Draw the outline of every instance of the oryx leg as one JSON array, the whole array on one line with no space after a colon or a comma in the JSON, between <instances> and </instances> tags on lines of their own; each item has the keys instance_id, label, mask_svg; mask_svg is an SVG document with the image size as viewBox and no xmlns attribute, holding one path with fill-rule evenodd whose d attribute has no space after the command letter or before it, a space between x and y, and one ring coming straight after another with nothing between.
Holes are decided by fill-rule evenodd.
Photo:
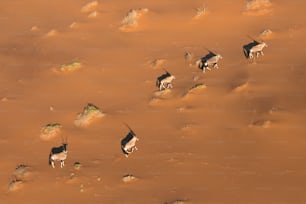
<instances>
[{"instance_id":1,"label":"oryx leg","mask_svg":"<svg viewBox=\"0 0 306 204\"><path fill-rule=\"evenodd\" d=\"M55 168L55 165L53 159L51 162L52 167Z\"/></svg>"},{"instance_id":2,"label":"oryx leg","mask_svg":"<svg viewBox=\"0 0 306 204\"><path fill-rule=\"evenodd\" d=\"M213 67L217 69L219 68L217 63L214 63Z\"/></svg>"},{"instance_id":3,"label":"oryx leg","mask_svg":"<svg viewBox=\"0 0 306 204\"><path fill-rule=\"evenodd\" d=\"M64 160L61 160L61 168L65 167L64 166Z\"/></svg>"},{"instance_id":4,"label":"oryx leg","mask_svg":"<svg viewBox=\"0 0 306 204\"><path fill-rule=\"evenodd\" d=\"M162 91L164 87L163 83L160 83L159 90Z\"/></svg>"}]
</instances>

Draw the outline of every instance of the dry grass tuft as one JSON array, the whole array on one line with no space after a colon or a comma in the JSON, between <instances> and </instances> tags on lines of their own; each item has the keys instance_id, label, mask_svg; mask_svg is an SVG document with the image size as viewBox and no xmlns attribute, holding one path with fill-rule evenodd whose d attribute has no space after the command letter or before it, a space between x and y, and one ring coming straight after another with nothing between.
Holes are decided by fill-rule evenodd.
<instances>
[{"instance_id":1,"label":"dry grass tuft","mask_svg":"<svg viewBox=\"0 0 306 204\"><path fill-rule=\"evenodd\" d=\"M58 123L53 123L55 124L48 124L42 127L41 130L40 138L43 140L47 141L52 139L58 136L61 132L62 125Z\"/></svg>"},{"instance_id":2,"label":"dry grass tuft","mask_svg":"<svg viewBox=\"0 0 306 204\"><path fill-rule=\"evenodd\" d=\"M86 4L81 8L81 12L84 13L88 13L94 11L97 7L99 3L97 2L99 1L94 1L90 2Z\"/></svg>"},{"instance_id":3,"label":"dry grass tuft","mask_svg":"<svg viewBox=\"0 0 306 204\"><path fill-rule=\"evenodd\" d=\"M98 108L98 107L94 105L89 103L87 106L85 106L82 112L78 114L76 119L74 122L75 125L79 127L86 127L95 120L99 118L101 118L106 115Z\"/></svg>"},{"instance_id":4,"label":"dry grass tuft","mask_svg":"<svg viewBox=\"0 0 306 204\"><path fill-rule=\"evenodd\" d=\"M129 29L134 28L138 26L138 21L141 16L145 14L149 11L147 8L141 8L139 9L134 9L130 10L127 14L123 19L121 23L120 30L125 31L127 31Z\"/></svg>"},{"instance_id":5,"label":"dry grass tuft","mask_svg":"<svg viewBox=\"0 0 306 204\"><path fill-rule=\"evenodd\" d=\"M248 0L245 7L244 15L255 16L259 16L268 14L272 12L272 7L271 9L272 3L271 4L270 0Z\"/></svg>"}]
</instances>

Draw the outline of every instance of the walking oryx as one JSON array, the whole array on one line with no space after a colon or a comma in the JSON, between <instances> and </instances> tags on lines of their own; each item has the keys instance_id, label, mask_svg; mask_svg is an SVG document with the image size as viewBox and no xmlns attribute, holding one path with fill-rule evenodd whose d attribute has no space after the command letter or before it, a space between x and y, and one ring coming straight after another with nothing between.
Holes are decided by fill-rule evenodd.
<instances>
[{"instance_id":1,"label":"walking oryx","mask_svg":"<svg viewBox=\"0 0 306 204\"><path fill-rule=\"evenodd\" d=\"M61 169L64 165L64 162L67 157L67 152L68 154L67 146L68 144L67 137L65 142L63 138L62 139L62 146L57 147L53 147L49 155L49 165L52 165L53 168L55 168L55 166L54 162L56 161L60 161L61 167Z\"/></svg>"},{"instance_id":2,"label":"walking oryx","mask_svg":"<svg viewBox=\"0 0 306 204\"><path fill-rule=\"evenodd\" d=\"M126 137L121 140L121 148L126 157L135 150L137 150L136 143L139 139L131 128L127 125L126 125L129 129L130 130Z\"/></svg>"},{"instance_id":3,"label":"walking oryx","mask_svg":"<svg viewBox=\"0 0 306 204\"><path fill-rule=\"evenodd\" d=\"M220 54L216 54L213 52L208 50L209 52L208 54L197 61L196 60L196 64L201 70L202 68L203 73L205 73L206 69L211 70L210 67L217 68L218 68L218 64L217 64L220 59L222 59L222 56Z\"/></svg>"},{"instance_id":4,"label":"walking oryx","mask_svg":"<svg viewBox=\"0 0 306 204\"><path fill-rule=\"evenodd\" d=\"M260 42L249 36L247 36L253 40L254 41L248 44L243 46L243 50L246 57L250 59L253 59L255 54L256 57L259 57L259 55L264 55L263 50L266 46L267 47L269 46L264 42Z\"/></svg>"},{"instance_id":5,"label":"walking oryx","mask_svg":"<svg viewBox=\"0 0 306 204\"><path fill-rule=\"evenodd\" d=\"M165 70L166 73L162 75L157 78L156 85L159 89L161 91L167 89L173 88L172 82L175 78L176 77L172 75L167 71Z\"/></svg>"},{"instance_id":6,"label":"walking oryx","mask_svg":"<svg viewBox=\"0 0 306 204\"><path fill-rule=\"evenodd\" d=\"M252 47L249 51L248 56L250 59L254 58L254 54L256 54L256 57L260 57L258 56L261 55L263 56L264 55L263 50L266 47L268 47L266 43L264 42L259 43L257 42L258 44Z\"/></svg>"}]
</instances>

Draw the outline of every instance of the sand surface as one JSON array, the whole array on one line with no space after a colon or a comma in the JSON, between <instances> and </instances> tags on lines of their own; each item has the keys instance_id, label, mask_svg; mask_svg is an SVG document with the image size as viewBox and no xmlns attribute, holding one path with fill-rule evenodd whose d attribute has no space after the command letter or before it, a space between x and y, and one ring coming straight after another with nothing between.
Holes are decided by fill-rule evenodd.
<instances>
[{"instance_id":1,"label":"sand surface","mask_svg":"<svg viewBox=\"0 0 306 204\"><path fill-rule=\"evenodd\" d=\"M0 35L0 148L0 203L57 203L162 204L182 200L186 203L207 204L233 203L237 204L306 203L306 176L306 92L305 47L306 41L305 2L301 0L278 0L251 11L246 11L246 1L181 0L171 1L153 0L105 1L67 0L63 1L14 0L0 2L0 23L2 27ZM242 47L252 41L248 36L258 37L267 28L273 32L261 37L268 45L261 57L252 62L243 55ZM61 134L68 138L68 156L65 167L61 169L57 161L55 170L48 165L48 156L51 148L61 145ZM91 121L86 127L75 126L75 121L78 115L89 102L99 107L104 116ZM207 48L222 55L223 59L219 61L219 69L203 72L194 65L196 61L208 53ZM128 123L140 139L137 143L138 150L126 158L120 149L120 142L130 130L123 123ZM156 78L165 73L163 67L175 76L172 90L161 94L155 84ZM62 125L60 134L43 141L40 136L43 125L58 123ZM131 9L135 9L134 21L123 27L122 22ZM20 164L26 165L25 173L16 172ZM204 84L201 88L188 91L197 84ZM125 175L132 175L134 179L125 181ZM80 163L74 168L75 161ZM60 69L67 65L69 69Z\"/></svg>"}]
</instances>

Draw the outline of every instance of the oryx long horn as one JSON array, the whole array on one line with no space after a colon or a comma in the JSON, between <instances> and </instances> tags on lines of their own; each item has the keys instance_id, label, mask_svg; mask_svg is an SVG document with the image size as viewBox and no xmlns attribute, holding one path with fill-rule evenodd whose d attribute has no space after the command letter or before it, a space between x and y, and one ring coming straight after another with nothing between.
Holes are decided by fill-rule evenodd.
<instances>
[{"instance_id":1,"label":"oryx long horn","mask_svg":"<svg viewBox=\"0 0 306 204\"><path fill-rule=\"evenodd\" d=\"M130 126L125 123L123 124L131 131L129 132L133 132L131 133L136 136L135 132L130 128Z\"/></svg>"},{"instance_id":2,"label":"oryx long horn","mask_svg":"<svg viewBox=\"0 0 306 204\"><path fill-rule=\"evenodd\" d=\"M168 74L171 75L165 68L161 68Z\"/></svg>"},{"instance_id":3,"label":"oryx long horn","mask_svg":"<svg viewBox=\"0 0 306 204\"><path fill-rule=\"evenodd\" d=\"M251 36L249 35L246 36L255 42L259 44L260 44L260 42Z\"/></svg>"},{"instance_id":4,"label":"oryx long horn","mask_svg":"<svg viewBox=\"0 0 306 204\"><path fill-rule=\"evenodd\" d=\"M216 55L217 54L213 51L212 51L206 47L203 48L206 49L208 52L214 54L212 55Z\"/></svg>"},{"instance_id":5,"label":"oryx long horn","mask_svg":"<svg viewBox=\"0 0 306 204\"><path fill-rule=\"evenodd\" d=\"M68 137L67 136L65 137L64 138L63 134L61 134L62 143L65 144L69 143L68 142Z\"/></svg>"}]
</instances>

